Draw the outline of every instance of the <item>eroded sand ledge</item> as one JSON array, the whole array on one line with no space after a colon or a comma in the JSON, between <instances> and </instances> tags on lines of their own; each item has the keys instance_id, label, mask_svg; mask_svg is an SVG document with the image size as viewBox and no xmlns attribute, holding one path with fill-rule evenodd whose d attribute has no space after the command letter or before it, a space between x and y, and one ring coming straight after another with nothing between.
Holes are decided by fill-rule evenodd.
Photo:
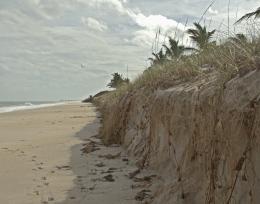
<instances>
[{"instance_id":1,"label":"eroded sand ledge","mask_svg":"<svg viewBox=\"0 0 260 204\"><path fill-rule=\"evenodd\" d=\"M108 100L104 96L96 99L104 115L103 122L102 135L107 143L116 142L122 144L131 156L135 157L140 169L153 169L160 177L151 189L153 200L147 203L162 204L181 204L186 203L199 204L204 203L229 204L260 203L260 99L260 70L254 70L243 76L237 76L223 84L218 80L217 73L213 73L204 77L189 81L179 83L170 88L150 90L146 87L130 90L116 100Z\"/></svg>"},{"instance_id":2,"label":"eroded sand ledge","mask_svg":"<svg viewBox=\"0 0 260 204\"><path fill-rule=\"evenodd\" d=\"M50 203L57 203L61 204L70 203L133 203L135 191L131 189L132 181L125 176L136 168L129 163L122 160L124 153L120 147L104 147L95 136L97 135L99 126L99 120L94 107L89 104L84 105L79 103L74 103L60 106L31 110L0 114L0 182L0 203L11 204L27 204ZM81 150L90 140L97 141L97 151L87 154L82 154ZM120 153L120 156L114 159L101 158L100 156L109 154L114 155ZM115 182L108 182L103 177L111 174ZM107 172L110 168L111 172Z\"/></svg>"}]
</instances>

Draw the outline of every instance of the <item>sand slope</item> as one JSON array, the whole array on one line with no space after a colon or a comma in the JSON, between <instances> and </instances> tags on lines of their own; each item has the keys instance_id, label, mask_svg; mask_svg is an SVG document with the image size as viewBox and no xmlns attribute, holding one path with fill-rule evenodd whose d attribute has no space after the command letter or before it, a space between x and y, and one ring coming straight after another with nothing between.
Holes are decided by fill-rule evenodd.
<instances>
[{"instance_id":1,"label":"sand slope","mask_svg":"<svg viewBox=\"0 0 260 204\"><path fill-rule=\"evenodd\" d=\"M124 153L120 147L104 147L96 137L99 126L99 122L95 108L88 104L84 105L75 103L66 105L39 109L0 114L0 203L11 204L27 204L50 203L68 204L73 203L135 203L134 197L137 191L131 189L132 180L128 179L125 175L135 170L135 166L126 161L123 161ZM87 144L93 140L98 150L88 154L83 154L81 150ZM101 157L108 154L120 156L112 159ZM113 182L108 181L103 177L111 175Z\"/></svg>"}]
</instances>

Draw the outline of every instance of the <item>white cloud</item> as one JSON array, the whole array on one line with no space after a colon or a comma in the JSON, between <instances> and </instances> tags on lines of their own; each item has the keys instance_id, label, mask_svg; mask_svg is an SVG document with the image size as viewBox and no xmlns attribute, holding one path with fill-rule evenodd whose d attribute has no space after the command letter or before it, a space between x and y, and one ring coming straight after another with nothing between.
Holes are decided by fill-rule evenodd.
<instances>
[{"instance_id":1,"label":"white cloud","mask_svg":"<svg viewBox=\"0 0 260 204\"><path fill-rule=\"evenodd\" d=\"M211 6L208 10L208 13L213 15L217 15L219 13L218 10L214 10Z\"/></svg>"},{"instance_id":2,"label":"white cloud","mask_svg":"<svg viewBox=\"0 0 260 204\"><path fill-rule=\"evenodd\" d=\"M100 22L94 18L90 17L87 18L83 17L82 16L81 21L83 24L88 26L88 27L97 31L101 31L102 32L106 30L107 30L107 26L103 23Z\"/></svg>"},{"instance_id":3,"label":"white cloud","mask_svg":"<svg viewBox=\"0 0 260 204\"><path fill-rule=\"evenodd\" d=\"M145 15L141 13L137 14L131 13L130 16L139 26L152 30L159 28L165 31L169 30L170 29L174 29L178 27L179 30L185 30L185 26L181 24L174 20L173 20L161 15L153 15L145 16Z\"/></svg>"},{"instance_id":4,"label":"white cloud","mask_svg":"<svg viewBox=\"0 0 260 204\"><path fill-rule=\"evenodd\" d=\"M122 14L124 14L128 11L127 10L124 6L123 4L127 2L126 0L75 0L80 3L81 3L94 7L99 8L100 6L104 6L104 5L109 7L110 9L114 9Z\"/></svg>"},{"instance_id":5,"label":"white cloud","mask_svg":"<svg viewBox=\"0 0 260 204\"><path fill-rule=\"evenodd\" d=\"M137 45L145 47L149 46L151 47L153 42L155 38L155 32L148 30L139 30L134 33L134 36L130 42L131 42Z\"/></svg>"},{"instance_id":6,"label":"white cloud","mask_svg":"<svg viewBox=\"0 0 260 204\"><path fill-rule=\"evenodd\" d=\"M157 31L159 27L162 35L169 34L173 32L179 35L185 31L185 26L182 24L174 20L162 15L150 15L146 16L138 9L131 9L126 6L127 0L76 0L79 2L86 4L91 7L100 8L101 6L105 6L118 12L119 14L127 16L140 28L132 33L132 38L129 42L145 47L150 47L153 42ZM94 22L91 18L89 27L96 27L97 30L105 30L98 27L98 22ZM83 19L83 21L86 25L86 19Z\"/></svg>"},{"instance_id":7,"label":"white cloud","mask_svg":"<svg viewBox=\"0 0 260 204\"><path fill-rule=\"evenodd\" d=\"M177 38L175 39L183 38L186 36L184 33L186 29L184 25L174 20L161 15L153 15L145 16L144 14L140 13L136 14L132 12L129 13L129 14L136 24L141 27L141 30L136 31L132 40L133 44L141 45L145 47L149 46L150 47L154 41L158 31L158 29L160 30L158 42L160 46L165 43L165 41L166 37L171 36Z\"/></svg>"}]
</instances>

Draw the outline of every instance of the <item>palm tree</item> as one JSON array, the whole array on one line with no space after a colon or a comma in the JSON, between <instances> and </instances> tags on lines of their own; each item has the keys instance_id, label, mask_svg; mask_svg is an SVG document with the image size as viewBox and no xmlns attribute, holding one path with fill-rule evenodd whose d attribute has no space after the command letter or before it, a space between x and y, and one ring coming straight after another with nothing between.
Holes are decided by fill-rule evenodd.
<instances>
[{"instance_id":1,"label":"palm tree","mask_svg":"<svg viewBox=\"0 0 260 204\"><path fill-rule=\"evenodd\" d=\"M256 20L256 18L260 18L260 6L256 11L248 13L241 17L236 23L240 23L241 22L244 20L248 20L249 18L254 17Z\"/></svg>"},{"instance_id":2,"label":"palm tree","mask_svg":"<svg viewBox=\"0 0 260 204\"><path fill-rule=\"evenodd\" d=\"M246 36L242 33L239 33L234 36L236 37L232 37L228 38L231 39L229 40L236 44L244 44L248 42L248 40Z\"/></svg>"},{"instance_id":3,"label":"palm tree","mask_svg":"<svg viewBox=\"0 0 260 204\"><path fill-rule=\"evenodd\" d=\"M165 61L166 59L166 55L163 53L163 49L161 49L158 53L154 53L153 51L152 56L153 54L154 58L148 58L148 60L150 60L152 64L152 65L159 64Z\"/></svg>"},{"instance_id":4,"label":"palm tree","mask_svg":"<svg viewBox=\"0 0 260 204\"><path fill-rule=\"evenodd\" d=\"M107 86L111 88L117 88L121 86L123 84L128 84L130 82L128 78L123 78L123 76L121 74L117 73L113 73L112 76L112 78L110 82Z\"/></svg>"},{"instance_id":5,"label":"palm tree","mask_svg":"<svg viewBox=\"0 0 260 204\"><path fill-rule=\"evenodd\" d=\"M179 41L177 41L174 39L170 37L169 38L169 48L168 46L164 44L163 46L166 50L166 51L165 55L171 58L178 58L183 54L186 49L184 46L180 45L179 46Z\"/></svg>"},{"instance_id":6,"label":"palm tree","mask_svg":"<svg viewBox=\"0 0 260 204\"><path fill-rule=\"evenodd\" d=\"M194 23L195 29L188 29L187 33L190 34L190 38L196 43L199 49L199 50L203 50L207 48L210 43L210 40L213 36L216 30L213 30L208 32L205 26L202 27L199 23Z\"/></svg>"}]
</instances>

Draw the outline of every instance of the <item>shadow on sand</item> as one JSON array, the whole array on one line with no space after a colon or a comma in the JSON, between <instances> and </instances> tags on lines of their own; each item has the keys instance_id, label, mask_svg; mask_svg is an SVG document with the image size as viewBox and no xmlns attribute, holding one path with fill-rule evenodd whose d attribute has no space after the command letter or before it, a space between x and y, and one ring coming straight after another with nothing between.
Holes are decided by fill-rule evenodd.
<instances>
[{"instance_id":1,"label":"shadow on sand","mask_svg":"<svg viewBox=\"0 0 260 204\"><path fill-rule=\"evenodd\" d=\"M81 150L86 142L86 140L91 138L92 136L96 136L98 133L100 125L99 113L95 111L95 115L90 116L88 117L93 117L93 121L89 123L77 133L74 136L78 138L81 142L81 144L79 144L72 146L71 151L71 156L69 166L69 168L76 177L73 181L73 188L68 191L67 195L65 200L61 202L56 202L56 204L79 204L84 202L88 193L89 186L85 186L87 185L86 179L89 177L88 175L91 170L91 169L90 160L85 154L83 154Z\"/></svg>"}]
</instances>

